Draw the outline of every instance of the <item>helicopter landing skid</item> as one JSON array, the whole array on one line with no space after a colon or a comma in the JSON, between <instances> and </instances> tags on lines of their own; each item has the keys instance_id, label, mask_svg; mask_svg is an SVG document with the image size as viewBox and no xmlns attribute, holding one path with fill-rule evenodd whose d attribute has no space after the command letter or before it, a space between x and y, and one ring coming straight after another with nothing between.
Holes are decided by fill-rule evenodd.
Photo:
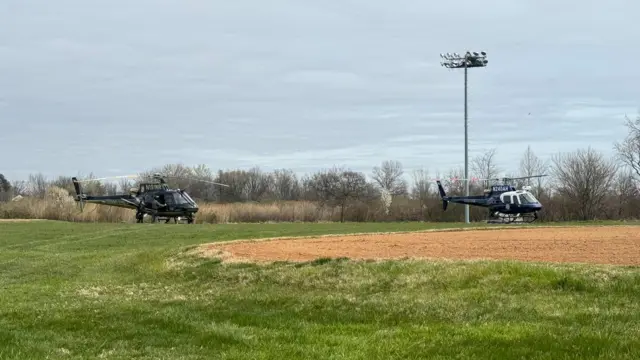
<instances>
[{"instance_id":1,"label":"helicopter landing skid","mask_svg":"<svg viewBox=\"0 0 640 360\"><path fill-rule=\"evenodd\" d=\"M191 216L184 217L178 216L176 217L169 217L163 218L165 221L165 223L168 223L173 219L174 224L182 223L182 222L186 221L187 224L193 224L194 222L194 218Z\"/></svg>"},{"instance_id":2,"label":"helicopter landing skid","mask_svg":"<svg viewBox=\"0 0 640 360\"><path fill-rule=\"evenodd\" d=\"M174 224L182 223L193 224L195 219L191 216L176 216L174 217L157 217L157 221L159 222L163 219L165 224L169 223L173 221Z\"/></svg>"},{"instance_id":3,"label":"helicopter landing skid","mask_svg":"<svg viewBox=\"0 0 640 360\"><path fill-rule=\"evenodd\" d=\"M172 219L174 224L182 223L186 222L188 224L195 224L194 216L173 216L167 217L151 215L146 214L142 213L136 213L136 223L143 223L146 216L151 216L151 223L161 222L163 219L165 224L170 223Z\"/></svg>"},{"instance_id":4,"label":"helicopter landing skid","mask_svg":"<svg viewBox=\"0 0 640 360\"><path fill-rule=\"evenodd\" d=\"M513 214L505 214L495 212L487 221L488 224L522 224L531 223L537 220L537 213Z\"/></svg>"}]
</instances>

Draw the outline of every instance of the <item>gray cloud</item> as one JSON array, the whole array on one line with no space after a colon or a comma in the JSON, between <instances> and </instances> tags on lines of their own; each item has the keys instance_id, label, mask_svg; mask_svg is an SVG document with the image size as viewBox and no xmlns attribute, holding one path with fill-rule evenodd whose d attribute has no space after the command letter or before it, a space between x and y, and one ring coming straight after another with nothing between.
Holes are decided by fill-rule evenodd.
<instances>
[{"instance_id":1,"label":"gray cloud","mask_svg":"<svg viewBox=\"0 0 640 360\"><path fill-rule=\"evenodd\" d=\"M543 157L589 145L610 154L613 142L624 136L623 117L638 112L640 72L628 64L640 51L631 45L640 37L640 28L634 25L640 5L622 0L601 3L497 0L486 3L464 0L452 4L410 0L399 3L357 0L320 2L281 0L264 3L242 0L232 2L170 1L33 1L5 0L0 6L0 21L6 31L0 32L0 122L0 153L20 152L21 157L6 157L0 170L10 178L25 178L28 173L41 171L53 177L61 174L134 172L171 161L222 168L261 166L265 168L291 167L298 171L310 171L335 164L366 171L384 159L399 159L408 168L426 167L440 172L463 165L463 74L440 67L439 52L488 51L489 68L469 71L469 128L471 156L496 147L502 167L513 171L527 144ZM149 152L156 146L162 157Z\"/></svg>"}]
</instances>

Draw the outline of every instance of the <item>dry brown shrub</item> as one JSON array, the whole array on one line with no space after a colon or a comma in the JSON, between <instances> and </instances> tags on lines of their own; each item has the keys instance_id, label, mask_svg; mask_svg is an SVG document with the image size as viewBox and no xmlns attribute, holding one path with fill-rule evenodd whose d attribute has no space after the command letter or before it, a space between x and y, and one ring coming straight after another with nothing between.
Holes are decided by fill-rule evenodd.
<instances>
[{"instance_id":1,"label":"dry brown shrub","mask_svg":"<svg viewBox=\"0 0 640 360\"><path fill-rule=\"evenodd\" d=\"M277 201L265 203L233 203L225 204L199 202L200 210L196 217L196 223L254 223L277 222L340 222L340 208L309 201ZM135 214L133 210L87 203L82 213L72 197L64 190L57 188L49 188L44 199L25 197L18 201L0 203L0 219L40 219L82 222L135 222ZM464 221L464 206L450 205L447 211L443 213L441 201L435 197L422 204L416 200L399 197L394 200L386 214L383 206L376 202L356 202L349 205L345 212L345 221L418 221L437 222ZM541 221L565 221L576 220L571 212L571 208L562 197L541 196L545 208L540 215ZM613 210L620 206L613 197L609 202L608 219L636 219L640 217L636 207L621 216ZM471 207L471 221L483 221L487 215L487 209Z\"/></svg>"},{"instance_id":2,"label":"dry brown shrub","mask_svg":"<svg viewBox=\"0 0 640 360\"><path fill-rule=\"evenodd\" d=\"M229 204L201 203L196 219L196 223L238 223L245 222L249 223L270 222L307 222L332 221L336 212L332 208L322 207L312 202L298 201L289 201L285 202L261 203L233 203ZM132 210L93 204L85 204L84 211L80 212L79 208L73 199L66 191L51 187L45 199L31 198L27 197L19 201L6 203L0 203L0 218L11 219L41 219L84 222L135 222L135 212Z\"/></svg>"}]
</instances>

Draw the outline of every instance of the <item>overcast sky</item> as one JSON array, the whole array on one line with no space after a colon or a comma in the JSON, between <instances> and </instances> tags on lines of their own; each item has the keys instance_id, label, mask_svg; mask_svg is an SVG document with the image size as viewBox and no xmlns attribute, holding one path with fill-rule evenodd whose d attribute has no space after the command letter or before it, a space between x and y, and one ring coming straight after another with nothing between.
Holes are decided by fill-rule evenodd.
<instances>
[{"instance_id":1,"label":"overcast sky","mask_svg":"<svg viewBox=\"0 0 640 360\"><path fill-rule=\"evenodd\" d=\"M613 143L625 136L624 117L638 114L640 94L638 2L630 0L502 0L441 2L417 0L384 1L380 0L207 0L107 0L1 0L0 5L0 169L10 180L25 179L29 173L42 172L49 176L85 174L92 171L99 176L131 174L171 162L206 164L212 168L290 168L303 173L337 165L368 172L385 159L400 160L408 171L425 167L433 173L464 165L463 108L463 72L440 67L440 52L487 51L489 67L469 70L469 137L470 157L496 147L498 161L504 170L514 170L528 144L541 157L590 145L610 155Z\"/></svg>"}]
</instances>

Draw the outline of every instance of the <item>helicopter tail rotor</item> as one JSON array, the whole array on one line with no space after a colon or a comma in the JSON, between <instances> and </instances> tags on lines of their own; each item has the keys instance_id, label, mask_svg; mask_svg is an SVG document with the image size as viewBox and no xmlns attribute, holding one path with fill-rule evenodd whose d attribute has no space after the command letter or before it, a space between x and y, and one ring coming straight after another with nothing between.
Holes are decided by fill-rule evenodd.
<instances>
[{"instance_id":1,"label":"helicopter tail rotor","mask_svg":"<svg viewBox=\"0 0 640 360\"><path fill-rule=\"evenodd\" d=\"M444 189L441 183L438 179L437 183L440 196L442 200L443 211L446 211L448 206L448 202L446 194Z\"/></svg>"},{"instance_id":2,"label":"helicopter tail rotor","mask_svg":"<svg viewBox=\"0 0 640 360\"><path fill-rule=\"evenodd\" d=\"M76 196L75 200L79 203L81 212L83 211L84 205L83 196L81 186L76 177L72 177L72 181L76 192Z\"/></svg>"}]
</instances>

